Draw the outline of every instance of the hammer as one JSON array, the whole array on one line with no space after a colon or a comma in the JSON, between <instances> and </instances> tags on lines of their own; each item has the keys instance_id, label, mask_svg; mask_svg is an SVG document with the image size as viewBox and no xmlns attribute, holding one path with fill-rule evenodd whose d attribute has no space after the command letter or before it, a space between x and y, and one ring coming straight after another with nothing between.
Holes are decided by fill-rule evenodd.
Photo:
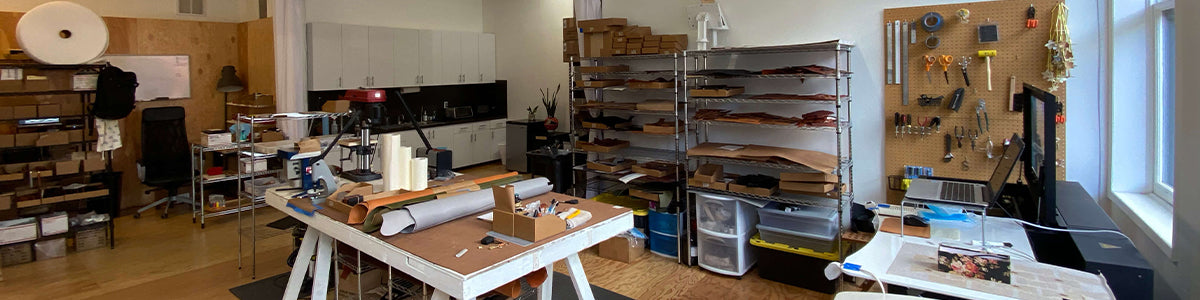
<instances>
[{"instance_id":1,"label":"hammer","mask_svg":"<svg viewBox=\"0 0 1200 300\"><path fill-rule=\"evenodd\" d=\"M991 70L991 66L990 64L991 58L997 55L997 50L978 50L978 56L985 59L988 79L987 82L988 90L992 92Z\"/></svg>"}]
</instances>

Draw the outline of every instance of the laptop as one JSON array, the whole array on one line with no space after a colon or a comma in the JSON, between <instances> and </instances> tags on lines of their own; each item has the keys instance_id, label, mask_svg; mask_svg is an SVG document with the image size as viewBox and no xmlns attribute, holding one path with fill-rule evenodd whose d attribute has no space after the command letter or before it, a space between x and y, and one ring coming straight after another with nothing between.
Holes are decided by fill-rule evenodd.
<instances>
[{"instance_id":1,"label":"laptop","mask_svg":"<svg viewBox=\"0 0 1200 300\"><path fill-rule=\"evenodd\" d=\"M988 206L1003 188L1020 157L1024 148L1023 140L1014 134L1010 144L1002 155L1001 159L986 185L981 184L944 180L922 179L913 179L908 190L904 196L909 199L977 206Z\"/></svg>"}]
</instances>

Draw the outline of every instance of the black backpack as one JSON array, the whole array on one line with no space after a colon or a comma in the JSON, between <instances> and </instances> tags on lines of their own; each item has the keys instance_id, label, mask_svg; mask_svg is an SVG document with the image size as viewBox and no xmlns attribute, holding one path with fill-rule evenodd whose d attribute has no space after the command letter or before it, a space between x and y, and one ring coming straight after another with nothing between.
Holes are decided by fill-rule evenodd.
<instances>
[{"instance_id":1,"label":"black backpack","mask_svg":"<svg viewBox=\"0 0 1200 300\"><path fill-rule=\"evenodd\" d=\"M121 119L129 115L134 108L135 104L135 90L138 85L136 74L132 72L126 72L115 66L107 66L100 71L98 77L96 96L91 108L92 114L97 118L114 120Z\"/></svg>"}]
</instances>

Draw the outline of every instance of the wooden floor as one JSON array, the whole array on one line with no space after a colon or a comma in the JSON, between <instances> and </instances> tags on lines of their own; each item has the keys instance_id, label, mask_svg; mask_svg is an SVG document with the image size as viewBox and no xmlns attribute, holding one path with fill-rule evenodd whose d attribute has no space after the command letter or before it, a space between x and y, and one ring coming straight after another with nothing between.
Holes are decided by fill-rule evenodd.
<instances>
[{"instance_id":1,"label":"wooden floor","mask_svg":"<svg viewBox=\"0 0 1200 300\"><path fill-rule=\"evenodd\" d=\"M152 214L141 219L124 216L116 219L117 235L117 249L96 249L70 254L65 257L3 268L0 284L0 298L9 299L233 299L230 288L252 282L250 271L250 220L248 214L244 215L242 269L238 268L238 218L232 215L209 220L205 230L192 223L189 207L173 207L171 218L163 220ZM829 299L827 295L759 278L753 270L741 279L719 275L696 267L687 267L648 252L630 264L599 258L593 248L580 254L590 283L636 299ZM267 208L258 210L255 216L257 242L257 277L263 278L289 271L285 261L291 250L291 232L267 228L265 224L286 216L281 212ZM469 169L464 172L482 176L503 173L503 167L498 164L490 164ZM566 273L565 265L561 262L555 266L558 271Z\"/></svg>"}]
</instances>

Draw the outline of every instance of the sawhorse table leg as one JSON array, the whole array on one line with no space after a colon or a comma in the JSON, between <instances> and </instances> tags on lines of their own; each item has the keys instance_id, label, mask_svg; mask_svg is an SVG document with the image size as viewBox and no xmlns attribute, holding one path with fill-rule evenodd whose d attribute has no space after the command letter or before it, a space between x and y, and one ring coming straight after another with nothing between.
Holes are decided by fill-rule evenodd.
<instances>
[{"instance_id":1,"label":"sawhorse table leg","mask_svg":"<svg viewBox=\"0 0 1200 300\"><path fill-rule=\"evenodd\" d=\"M332 238L310 227L306 232L296 257L284 294L283 300L297 299L306 275L311 265L314 267L313 293L312 298L320 300L326 299L329 279L329 270L332 259ZM310 258L316 253L316 261L314 266Z\"/></svg>"}]
</instances>

